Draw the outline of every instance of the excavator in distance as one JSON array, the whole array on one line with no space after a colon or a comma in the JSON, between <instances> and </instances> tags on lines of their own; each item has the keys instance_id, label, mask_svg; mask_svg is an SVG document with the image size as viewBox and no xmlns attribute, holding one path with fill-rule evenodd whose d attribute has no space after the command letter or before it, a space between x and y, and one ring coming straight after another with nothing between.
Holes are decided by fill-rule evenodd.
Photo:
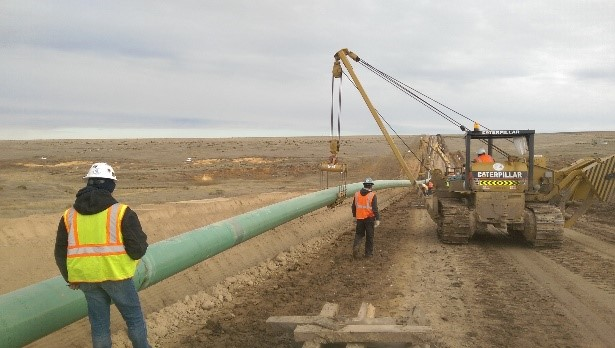
<instances>
[{"instance_id":1,"label":"excavator in distance","mask_svg":"<svg viewBox=\"0 0 615 348\"><path fill-rule=\"evenodd\" d=\"M427 179L434 182L435 190L427 205L431 217L437 224L437 234L442 243L467 244L474 234L488 231L490 227L507 232L511 237L522 238L534 247L559 247L563 242L563 228L572 226L578 217L585 213L591 204L597 200L615 202L615 154L602 158L591 158L578 160L568 167L558 170L547 168L547 159L535 153L534 144L535 130L481 130L479 123L473 120L474 126L471 130L454 120L431 102L443 105L371 66L346 48L334 54L333 78L341 77L343 64L395 155L403 171L413 184L419 183L384 126L381 116L371 102L352 67L350 60L359 63L441 116L457 125L465 134L465 162L461 168L432 168ZM494 149L502 155L491 163L473 162L471 155L474 141L486 145L488 155L494 155ZM518 153L512 156L495 144L495 140L513 144ZM581 206L573 212L568 212L568 202L582 202ZM443 161L448 164L458 162L456 158Z\"/></svg>"}]
</instances>

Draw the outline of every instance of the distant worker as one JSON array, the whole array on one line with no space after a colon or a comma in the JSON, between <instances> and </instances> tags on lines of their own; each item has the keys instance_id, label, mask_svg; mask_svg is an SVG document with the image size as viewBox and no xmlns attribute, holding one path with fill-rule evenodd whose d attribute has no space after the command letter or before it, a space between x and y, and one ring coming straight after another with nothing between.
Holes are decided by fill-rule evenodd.
<instances>
[{"instance_id":1,"label":"distant worker","mask_svg":"<svg viewBox=\"0 0 615 348\"><path fill-rule=\"evenodd\" d=\"M493 163L495 162L492 156L486 153L485 149L483 148L482 148L477 151L477 156L474 160L475 163Z\"/></svg>"},{"instance_id":2,"label":"distant worker","mask_svg":"<svg viewBox=\"0 0 615 348\"><path fill-rule=\"evenodd\" d=\"M117 202L111 194L115 188L117 179L112 167L106 163L94 163L85 177L87 185L78 191L74 205L65 211L58 226L54 253L57 266L70 289L83 291L86 299L91 330L93 347L112 347L110 328L110 304L114 302L125 321L133 347L148 348L147 330L137 291L132 279L135 273L139 259L143 257L148 247L147 236L143 231L137 214L126 205Z\"/></svg>"},{"instance_id":3,"label":"distant worker","mask_svg":"<svg viewBox=\"0 0 615 348\"><path fill-rule=\"evenodd\" d=\"M423 183L421 183L420 186L421 191L424 197L425 195L426 197L428 188L427 184Z\"/></svg>"},{"instance_id":4,"label":"distant worker","mask_svg":"<svg viewBox=\"0 0 615 348\"><path fill-rule=\"evenodd\" d=\"M427 184L427 188L426 195L432 195L434 187L434 185L432 181L430 179Z\"/></svg>"},{"instance_id":5,"label":"distant worker","mask_svg":"<svg viewBox=\"0 0 615 348\"><path fill-rule=\"evenodd\" d=\"M380 223L376 194L372 190L374 183L372 179L368 177L363 183L363 187L360 191L355 193L352 205L352 213L356 221L355 237L353 245L353 257L357 259L360 255L360 250L363 237L366 237L365 246L365 257L373 257L374 230Z\"/></svg>"}]
</instances>

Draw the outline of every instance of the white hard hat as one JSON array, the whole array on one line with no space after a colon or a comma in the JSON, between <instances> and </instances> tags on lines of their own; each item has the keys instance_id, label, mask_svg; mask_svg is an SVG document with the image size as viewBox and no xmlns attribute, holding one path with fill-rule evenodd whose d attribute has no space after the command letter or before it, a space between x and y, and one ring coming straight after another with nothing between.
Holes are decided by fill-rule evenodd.
<instances>
[{"instance_id":1,"label":"white hard hat","mask_svg":"<svg viewBox=\"0 0 615 348\"><path fill-rule=\"evenodd\" d=\"M478 155L485 154L486 152L484 148L480 148L477 152Z\"/></svg>"},{"instance_id":2,"label":"white hard hat","mask_svg":"<svg viewBox=\"0 0 615 348\"><path fill-rule=\"evenodd\" d=\"M373 180L369 177L368 177L364 180L363 184L366 185L374 185L374 184Z\"/></svg>"},{"instance_id":3,"label":"white hard hat","mask_svg":"<svg viewBox=\"0 0 615 348\"><path fill-rule=\"evenodd\" d=\"M115 173L112 167L106 163L103 162L99 163L95 163L93 164L84 178L104 178L108 179L117 180Z\"/></svg>"}]
</instances>

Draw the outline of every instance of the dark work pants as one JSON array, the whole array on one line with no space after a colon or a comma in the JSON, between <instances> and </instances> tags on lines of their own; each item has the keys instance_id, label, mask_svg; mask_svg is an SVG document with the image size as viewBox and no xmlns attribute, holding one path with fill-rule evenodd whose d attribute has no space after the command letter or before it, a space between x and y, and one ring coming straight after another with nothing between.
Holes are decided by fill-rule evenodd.
<instances>
[{"instance_id":1,"label":"dark work pants","mask_svg":"<svg viewBox=\"0 0 615 348\"><path fill-rule=\"evenodd\" d=\"M373 254L374 227L375 219L373 218L367 218L369 219L357 220L356 226L355 237L353 245L353 250L358 250L360 247L363 238L366 237L365 246L365 256L372 256Z\"/></svg>"}]
</instances>

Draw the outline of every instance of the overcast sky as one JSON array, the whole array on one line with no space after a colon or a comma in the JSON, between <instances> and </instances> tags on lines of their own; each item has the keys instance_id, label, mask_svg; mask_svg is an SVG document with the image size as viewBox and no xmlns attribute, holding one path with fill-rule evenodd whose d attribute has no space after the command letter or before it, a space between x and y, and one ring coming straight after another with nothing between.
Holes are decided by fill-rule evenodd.
<instances>
[{"instance_id":1,"label":"overcast sky","mask_svg":"<svg viewBox=\"0 0 615 348\"><path fill-rule=\"evenodd\" d=\"M375 1L246 1L56 1L1 0L0 11L0 139L294 136L330 136L331 72L335 52L346 47L378 69L491 129L534 129L538 132L615 130L615 1L507 1ZM407 96L353 61L354 69L376 108L398 134L455 134L461 132L452 124ZM342 84L341 135L381 134L357 90L344 78ZM444 109L456 120L471 128L472 122ZM335 93L335 123L337 119L337 85Z\"/></svg>"}]
</instances>

